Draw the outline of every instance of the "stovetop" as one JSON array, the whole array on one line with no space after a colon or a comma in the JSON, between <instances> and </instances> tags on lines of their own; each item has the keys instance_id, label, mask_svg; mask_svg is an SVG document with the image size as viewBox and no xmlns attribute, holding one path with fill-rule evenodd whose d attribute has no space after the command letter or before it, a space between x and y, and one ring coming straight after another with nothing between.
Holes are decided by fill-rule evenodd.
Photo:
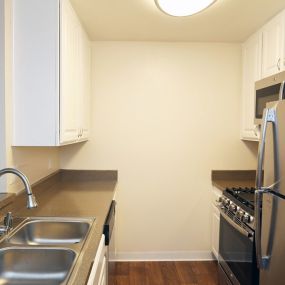
<instances>
[{"instance_id":1,"label":"stovetop","mask_svg":"<svg viewBox=\"0 0 285 285\"><path fill-rule=\"evenodd\" d=\"M255 188L251 187L247 187L243 188L239 187L240 188L226 188L223 193L229 199L240 207L245 211L249 213L254 216L254 206Z\"/></svg>"}]
</instances>

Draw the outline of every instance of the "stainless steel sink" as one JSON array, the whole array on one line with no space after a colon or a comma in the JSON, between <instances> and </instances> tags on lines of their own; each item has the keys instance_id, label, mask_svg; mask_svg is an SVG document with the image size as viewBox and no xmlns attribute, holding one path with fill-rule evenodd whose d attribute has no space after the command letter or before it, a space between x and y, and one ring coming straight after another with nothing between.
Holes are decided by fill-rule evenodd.
<instances>
[{"instance_id":1,"label":"stainless steel sink","mask_svg":"<svg viewBox=\"0 0 285 285\"><path fill-rule=\"evenodd\" d=\"M28 220L15 232L11 236L8 240L10 244L27 245L49 245L72 244L79 243L84 240L87 234L90 227L90 221L86 220L78 220L55 218L50 219L46 218L47 219L42 219Z\"/></svg>"},{"instance_id":2,"label":"stainless steel sink","mask_svg":"<svg viewBox=\"0 0 285 285\"><path fill-rule=\"evenodd\" d=\"M51 248L14 247L10 248L4 248L0 250L0 285L18 285L22 284L27 285L39 284L44 285L52 285L61 284L67 278L76 258L76 254L72 249L56 248Z\"/></svg>"},{"instance_id":3,"label":"stainless steel sink","mask_svg":"<svg viewBox=\"0 0 285 285\"><path fill-rule=\"evenodd\" d=\"M0 285L59 285L67 284L70 276L73 270L77 265L77 261L80 255L89 231L95 220L94 218L74 218L52 217L37 217L33 218L14 218L14 229L0 240Z\"/></svg>"}]
</instances>

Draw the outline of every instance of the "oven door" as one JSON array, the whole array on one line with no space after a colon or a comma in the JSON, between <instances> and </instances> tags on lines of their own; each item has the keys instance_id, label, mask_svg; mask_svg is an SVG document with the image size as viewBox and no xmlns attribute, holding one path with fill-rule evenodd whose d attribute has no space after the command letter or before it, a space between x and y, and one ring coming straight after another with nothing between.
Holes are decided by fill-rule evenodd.
<instances>
[{"instance_id":1,"label":"oven door","mask_svg":"<svg viewBox=\"0 0 285 285\"><path fill-rule=\"evenodd\" d=\"M249 232L243 228L233 222L225 213L221 212L220 221L219 253L219 261L220 265L234 285L249 285L258 284L258 278L255 255L254 244L254 232L249 229L248 228Z\"/></svg>"}]
</instances>

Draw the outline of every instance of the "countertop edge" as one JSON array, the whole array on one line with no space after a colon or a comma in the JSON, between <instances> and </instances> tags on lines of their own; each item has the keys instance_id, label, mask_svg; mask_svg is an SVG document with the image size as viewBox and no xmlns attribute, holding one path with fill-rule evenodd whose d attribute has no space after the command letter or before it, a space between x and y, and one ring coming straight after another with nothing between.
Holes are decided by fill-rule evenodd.
<instances>
[{"instance_id":1,"label":"countertop edge","mask_svg":"<svg viewBox=\"0 0 285 285\"><path fill-rule=\"evenodd\" d=\"M222 191L226 188L237 187L255 187L255 181L256 171L254 170L212 170L211 175L212 185L218 189Z\"/></svg>"}]
</instances>

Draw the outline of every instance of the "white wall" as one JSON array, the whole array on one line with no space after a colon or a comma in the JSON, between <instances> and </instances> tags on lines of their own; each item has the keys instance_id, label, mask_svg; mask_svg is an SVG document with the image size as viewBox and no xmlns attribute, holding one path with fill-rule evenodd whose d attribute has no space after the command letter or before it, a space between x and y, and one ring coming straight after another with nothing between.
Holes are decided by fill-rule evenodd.
<instances>
[{"instance_id":1,"label":"white wall","mask_svg":"<svg viewBox=\"0 0 285 285\"><path fill-rule=\"evenodd\" d=\"M119 169L119 179L117 197L118 211L117 249L119 258L162 258L166 257L207 258L210 250L210 214L211 182L210 175L212 169L255 169L256 144L245 145L239 138L240 116L241 68L241 52L240 45L230 44L117 42L96 42L93 46L93 92L91 140L85 144L69 146L61 150L61 168L108 169Z\"/></svg>"},{"instance_id":2,"label":"white wall","mask_svg":"<svg viewBox=\"0 0 285 285\"><path fill-rule=\"evenodd\" d=\"M4 0L5 4L5 123L6 127L5 138L6 147L5 151L6 157L5 167L15 167L23 171L28 177L31 182L35 182L53 172L59 168L59 149L57 148L12 147L13 123L12 125L13 89L13 85L12 74L13 70L12 63L12 0ZM9 176L7 187L1 189L2 192L16 192L23 188L23 187L19 179L11 175ZM1 177L2 184L5 178L6 177Z\"/></svg>"}]
</instances>

